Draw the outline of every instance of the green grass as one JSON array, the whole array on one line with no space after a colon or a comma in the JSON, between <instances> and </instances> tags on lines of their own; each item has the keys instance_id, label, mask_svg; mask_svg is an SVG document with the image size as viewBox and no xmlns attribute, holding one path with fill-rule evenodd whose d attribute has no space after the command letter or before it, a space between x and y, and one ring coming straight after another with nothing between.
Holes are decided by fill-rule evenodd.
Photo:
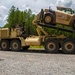
<instances>
[{"instance_id":1,"label":"green grass","mask_svg":"<svg viewBox=\"0 0 75 75\"><path fill-rule=\"evenodd\" d=\"M30 46L30 48L45 48L42 46Z\"/></svg>"}]
</instances>

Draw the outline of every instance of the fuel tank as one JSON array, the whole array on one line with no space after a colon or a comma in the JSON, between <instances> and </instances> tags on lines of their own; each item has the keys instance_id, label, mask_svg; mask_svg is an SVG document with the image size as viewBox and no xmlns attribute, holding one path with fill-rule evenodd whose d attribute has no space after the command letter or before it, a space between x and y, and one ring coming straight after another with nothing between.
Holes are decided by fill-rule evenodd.
<instances>
[{"instance_id":1,"label":"fuel tank","mask_svg":"<svg viewBox=\"0 0 75 75\"><path fill-rule=\"evenodd\" d=\"M38 36L30 36L32 37L27 37L25 40L25 45L32 46L40 46L41 44L41 38Z\"/></svg>"}]
</instances>

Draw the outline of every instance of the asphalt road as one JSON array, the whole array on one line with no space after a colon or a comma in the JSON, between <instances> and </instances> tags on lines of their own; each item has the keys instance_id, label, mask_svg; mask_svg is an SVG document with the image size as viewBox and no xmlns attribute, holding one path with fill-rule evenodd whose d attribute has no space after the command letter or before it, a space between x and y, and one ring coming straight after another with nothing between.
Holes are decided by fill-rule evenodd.
<instances>
[{"instance_id":1,"label":"asphalt road","mask_svg":"<svg viewBox=\"0 0 75 75\"><path fill-rule=\"evenodd\" d=\"M32 50L19 52L5 51L0 51L0 75L75 75L75 54L63 54L61 51L56 54L50 54L46 53L42 50L43 51L36 50L35 52L32 48Z\"/></svg>"}]
</instances>

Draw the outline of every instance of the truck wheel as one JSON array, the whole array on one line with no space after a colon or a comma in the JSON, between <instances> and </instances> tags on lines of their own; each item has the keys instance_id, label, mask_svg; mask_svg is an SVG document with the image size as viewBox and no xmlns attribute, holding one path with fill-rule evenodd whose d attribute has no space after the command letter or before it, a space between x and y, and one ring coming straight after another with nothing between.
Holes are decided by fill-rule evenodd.
<instances>
[{"instance_id":1,"label":"truck wheel","mask_svg":"<svg viewBox=\"0 0 75 75\"><path fill-rule=\"evenodd\" d=\"M44 45L46 52L53 53L58 51L59 49L59 45L58 41L57 41L53 39L47 39L49 40L45 41L45 45Z\"/></svg>"},{"instance_id":2,"label":"truck wheel","mask_svg":"<svg viewBox=\"0 0 75 75\"><path fill-rule=\"evenodd\" d=\"M0 47L1 45L1 50L9 50L10 44L9 46L9 41L7 40L1 40L1 44Z\"/></svg>"},{"instance_id":3,"label":"truck wheel","mask_svg":"<svg viewBox=\"0 0 75 75\"><path fill-rule=\"evenodd\" d=\"M11 46L11 50L14 51L20 51L21 49L21 44L19 40L12 40L10 46Z\"/></svg>"},{"instance_id":4,"label":"truck wheel","mask_svg":"<svg viewBox=\"0 0 75 75\"><path fill-rule=\"evenodd\" d=\"M29 50L27 49L31 46L25 46L24 45L23 50Z\"/></svg>"},{"instance_id":5,"label":"truck wheel","mask_svg":"<svg viewBox=\"0 0 75 75\"><path fill-rule=\"evenodd\" d=\"M62 49L64 53L73 54L75 51L75 45L73 41L71 40L65 40L62 44Z\"/></svg>"},{"instance_id":6,"label":"truck wheel","mask_svg":"<svg viewBox=\"0 0 75 75\"><path fill-rule=\"evenodd\" d=\"M53 15L49 13L47 13L46 15L45 13L44 19L44 23L47 24L51 24L53 21Z\"/></svg>"}]
</instances>

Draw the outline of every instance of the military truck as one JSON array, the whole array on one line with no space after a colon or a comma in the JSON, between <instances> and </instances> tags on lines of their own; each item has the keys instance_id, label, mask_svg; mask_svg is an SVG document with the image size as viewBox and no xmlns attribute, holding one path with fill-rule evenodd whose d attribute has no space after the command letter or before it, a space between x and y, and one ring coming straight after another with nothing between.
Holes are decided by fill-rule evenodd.
<instances>
[{"instance_id":1,"label":"military truck","mask_svg":"<svg viewBox=\"0 0 75 75\"><path fill-rule=\"evenodd\" d=\"M75 18L74 11L70 8L63 7L57 6L57 10L55 11L49 8L50 9L44 9L43 11L43 8L39 14L41 14L40 18L41 16L41 22L45 24L50 24L56 26L54 25L60 24L64 26L69 26L73 28L75 31Z\"/></svg>"},{"instance_id":2,"label":"military truck","mask_svg":"<svg viewBox=\"0 0 75 75\"><path fill-rule=\"evenodd\" d=\"M9 49L13 51L20 51L22 49L26 50L27 49L31 46L44 46L46 52L53 53L57 52L60 48L61 48L64 53L75 53L75 38L73 39L70 38L63 34L57 35L53 35L55 34L51 35L49 34L41 27L45 26L44 27L52 28L58 30L60 30L68 32L75 33L75 30L71 29L67 29L58 27L54 25L57 20L53 20L53 21L52 23L51 14L53 18L54 16L58 15L60 15L55 12L49 9L50 10L46 9L48 10L44 10L47 12L45 14L42 9L41 12L35 16L35 17L32 23L33 23L33 24L36 28L38 35L39 36L31 35L26 35L26 29L25 31L24 26L18 26L14 27L14 26L11 28L0 28L0 44L1 50L9 50ZM61 12L61 14L66 14L64 15L68 14L67 15L69 14L60 11L56 11L59 13ZM43 24L43 19L40 18L44 18L46 22L44 23ZM44 17L42 14L42 13L46 15ZM41 33L42 31L44 35L41 35ZM57 18L60 20L63 20L61 19ZM52 15L55 14L57 15ZM48 22L51 21L50 23Z\"/></svg>"},{"instance_id":3,"label":"military truck","mask_svg":"<svg viewBox=\"0 0 75 75\"><path fill-rule=\"evenodd\" d=\"M22 29L21 31L21 26L20 28L0 28L0 44L1 50L5 51L5 50L20 51L23 49L23 50L27 50L30 46L44 46L46 52L50 53L54 53L56 52L61 48L63 49L61 50L65 53L75 53L75 39L71 39L64 35L48 35L46 34L42 36L40 33L40 35L38 34L38 36L28 35L28 36L23 33ZM55 25L53 28L52 25L46 26L48 25L44 25L39 22L40 23L36 23L40 26L37 26L37 28L39 32L37 33L42 32L40 31L48 33L45 31L44 30L41 26L45 26L49 28L49 27L52 28L66 31L71 32L75 32L74 30L72 31L73 30L69 30L61 28L55 28Z\"/></svg>"}]
</instances>

